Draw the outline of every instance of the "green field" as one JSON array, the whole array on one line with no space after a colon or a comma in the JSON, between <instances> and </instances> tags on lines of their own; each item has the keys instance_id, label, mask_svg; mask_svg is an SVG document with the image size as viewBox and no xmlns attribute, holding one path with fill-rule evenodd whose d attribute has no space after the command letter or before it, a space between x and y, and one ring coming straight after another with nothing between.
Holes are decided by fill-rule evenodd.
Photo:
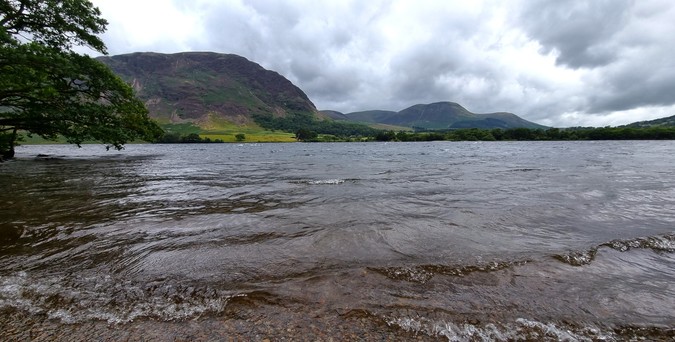
<instances>
[{"instance_id":1,"label":"green field","mask_svg":"<svg viewBox=\"0 0 675 342\"><path fill-rule=\"evenodd\" d=\"M162 128L169 133L177 133L184 135L195 133L199 134L201 138L220 139L225 142L296 142L296 140L293 133L266 130L255 124L237 125L226 120L214 117L209 115L209 121L202 123L198 126L191 123L169 124L161 124ZM239 141L235 138L237 134L244 134L246 139Z\"/></svg>"},{"instance_id":2,"label":"green field","mask_svg":"<svg viewBox=\"0 0 675 342\"><path fill-rule=\"evenodd\" d=\"M160 123L160 126L168 133L176 133L183 136L193 133L197 133L201 138L219 139L225 142L296 142L294 134L281 131L274 131L266 130L254 124L250 124L240 126L227 121L210 116L209 121L198 126L192 123ZM56 140L47 140L35 135L29 137L24 133L19 143L26 145L49 144L63 144L67 143L65 138L60 137ZM239 134L244 134L245 139L240 141L235 138ZM143 143L140 140L133 143ZM97 142L84 142L87 144Z\"/></svg>"},{"instance_id":3,"label":"green field","mask_svg":"<svg viewBox=\"0 0 675 342\"><path fill-rule=\"evenodd\" d=\"M366 123L364 122L363 124L367 125L375 129L381 130L402 131L407 132L411 132L414 130L410 127L400 126L384 124L376 123Z\"/></svg>"}]
</instances>

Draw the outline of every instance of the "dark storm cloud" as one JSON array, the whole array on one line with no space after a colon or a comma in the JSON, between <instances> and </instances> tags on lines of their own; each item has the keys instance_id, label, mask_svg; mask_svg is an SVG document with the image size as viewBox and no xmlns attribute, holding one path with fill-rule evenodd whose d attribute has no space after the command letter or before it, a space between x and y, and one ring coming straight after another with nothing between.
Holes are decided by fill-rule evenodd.
<instances>
[{"instance_id":1,"label":"dark storm cloud","mask_svg":"<svg viewBox=\"0 0 675 342\"><path fill-rule=\"evenodd\" d=\"M603 76L602 83L598 84L596 94L589 98L589 111L602 113L606 112L628 110L644 106L669 106L675 104L675 64L671 62L669 66L650 63L645 59L643 63L637 63L609 71Z\"/></svg>"},{"instance_id":2,"label":"dark storm cloud","mask_svg":"<svg viewBox=\"0 0 675 342\"><path fill-rule=\"evenodd\" d=\"M672 1L648 0L634 1L624 0L568 1L543 0L525 2L517 21L527 35L541 44L543 52L556 54L556 63L564 67L589 69L584 75L584 89L586 96L580 110L589 115L604 115L608 113L654 107L673 106L675 102L675 66L670 57L675 51L670 41L675 33L675 14Z\"/></svg>"},{"instance_id":3,"label":"dark storm cloud","mask_svg":"<svg viewBox=\"0 0 675 342\"><path fill-rule=\"evenodd\" d=\"M634 0L599 0L587 1L565 0L536 0L525 2L518 21L529 35L541 44L545 53L555 50L559 53L557 63L574 68L602 66L615 61L617 49L615 38L630 19L630 12L634 5Z\"/></svg>"},{"instance_id":4,"label":"dark storm cloud","mask_svg":"<svg viewBox=\"0 0 675 342\"><path fill-rule=\"evenodd\" d=\"M391 62L391 86L394 97L407 101L423 100L447 95L444 88L438 81L445 76L453 75L461 64L460 53L453 46L442 41L431 41L417 45L414 49L410 49L394 57Z\"/></svg>"}]
</instances>

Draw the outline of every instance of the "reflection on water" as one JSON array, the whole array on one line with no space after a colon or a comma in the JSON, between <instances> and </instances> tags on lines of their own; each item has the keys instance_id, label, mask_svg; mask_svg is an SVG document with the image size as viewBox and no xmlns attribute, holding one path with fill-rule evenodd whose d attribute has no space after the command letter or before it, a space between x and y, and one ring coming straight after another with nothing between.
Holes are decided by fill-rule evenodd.
<instances>
[{"instance_id":1,"label":"reflection on water","mask_svg":"<svg viewBox=\"0 0 675 342\"><path fill-rule=\"evenodd\" d=\"M108 153L98 146L25 146L18 150L18 159L0 166L0 308L65 323L104 322L129 324L145 318L164 322L227 315L243 307L278 324L301 311L310 323L339 313L336 324L349 324L355 315L373 324L370 330L464 339L500 339L533 338L548 331L552 338L593 338L620 339L627 336L671 337L675 323L675 270L673 256L675 241L675 180L671 175L675 144L664 142L439 143L355 144L131 145L123 152Z\"/></svg>"}]
</instances>

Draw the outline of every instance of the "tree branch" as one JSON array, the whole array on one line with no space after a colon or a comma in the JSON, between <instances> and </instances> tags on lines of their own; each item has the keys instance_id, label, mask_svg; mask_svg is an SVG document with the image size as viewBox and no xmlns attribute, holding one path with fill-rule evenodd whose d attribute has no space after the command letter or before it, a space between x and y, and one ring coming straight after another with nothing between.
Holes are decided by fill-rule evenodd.
<instances>
[{"instance_id":1,"label":"tree branch","mask_svg":"<svg viewBox=\"0 0 675 342\"><path fill-rule=\"evenodd\" d=\"M21 15L22 15L26 5L24 1L20 1L20 8L12 15L6 15L4 19L0 20L0 26L3 26L8 22L15 19Z\"/></svg>"}]
</instances>

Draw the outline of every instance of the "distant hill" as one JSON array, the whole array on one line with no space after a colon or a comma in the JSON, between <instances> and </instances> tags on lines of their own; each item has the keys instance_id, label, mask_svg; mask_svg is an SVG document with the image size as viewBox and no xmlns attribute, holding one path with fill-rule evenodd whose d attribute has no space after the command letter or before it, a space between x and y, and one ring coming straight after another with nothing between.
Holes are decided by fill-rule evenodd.
<instances>
[{"instance_id":1,"label":"distant hill","mask_svg":"<svg viewBox=\"0 0 675 342\"><path fill-rule=\"evenodd\" d=\"M503 112L484 114L476 114L469 111L457 103L449 102L438 102L429 104L418 104L397 112L392 111L376 110L349 113L345 115L354 121L428 129L478 128L490 129L495 128L546 128L546 127L523 119L514 114Z\"/></svg>"},{"instance_id":2,"label":"distant hill","mask_svg":"<svg viewBox=\"0 0 675 342\"><path fill-rule=\"evenodd\" d=\"M655 120L643 121L632 123L624 126L631 127L666 127L675 126L675 115L673 116L672 116L656 119Z\"/></svg>"},{"instance_id":3,"label":"distant hill","mask_svg":"<svg viewBox=\"0 0 675 342\"><path fill-rule=\"evenodd\" d=\"M255 115L283 117L291 113L300 113L304 115L319 116L318 111L303 91L282 76L238 55L207 52L185 52L173 54L147 53L136 53L98 58L126 81L130 82L140 98L144 100L150 112L150 116L164 123L179 123L190 122L200 125L216 120L223 120L240 125L253 123Z\"/></svg>"}]
</instances>

